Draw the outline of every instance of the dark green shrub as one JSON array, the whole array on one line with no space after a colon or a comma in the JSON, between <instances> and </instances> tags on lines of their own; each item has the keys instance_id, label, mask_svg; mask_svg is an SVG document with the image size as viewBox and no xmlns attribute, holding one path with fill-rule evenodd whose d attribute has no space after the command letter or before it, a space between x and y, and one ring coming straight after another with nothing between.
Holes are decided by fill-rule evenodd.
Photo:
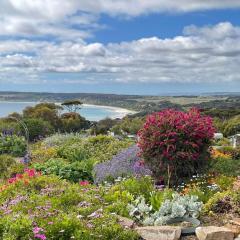
<instances>
[{"instance_id":1,"label":"dark green shrub","mask_svg":"<svg viewBox=\"0 0 240 240\"><path fill-rule=\"evenodd\" d=\"M60 128L59 110L63 109L62 108L62 107L57 105L53 103L40 103L32 107L26 107L23 111L23 118L31 119L32 118L37 119L41 119L47 122L56 129L56 130Z\"/></svg>"},{"instance_id":2,"label":"dark green shrub","mask_svg":"<svg viewBox=\"0 0 240 240\"><path fill-rule=\"evenodd\" d=\"M0 178L7 178L11 176L9 172L10 171L10 167L12 167L12 166L17 164L15 159L11 156L7 155L0 155Z\"/></svg>"},{"instance_id":3,"label":"dark green shrub","mask_svg":"<svg viewBox=\"0 0 240 240\"><path fill-rule=\"evenodd\" d=\"M25 138L21 136L4 134L0 134L0 154L8 154L12 155L16 157L23 157L26 152L26 148L27 146Z\"/></svg>"},{"instance_id":4,"label":"dark green shrub","mask_svg":"<svg viewBox=\"0 0 240 240\"><path fill-rule=\"evenodd\" d=\"M27 118L29 119L24 119L24 123L26 124L27 128L28 128L30 141L38 140L39 139L43 137L45 137L53 133L54 133L54 129L52 125L50 123L39 118L40 119L34 118Z\"/></svg>"},{"instance_id":5,"label":"dark green shrub","mask_svg":"<svg viewBox=\"0 0 240 240\"><path fill-rule=\"evenodd\" d=\"M80 116L80 114L73 112L69 112L71 113L65 113L61 115L61 128L63 132L78 132L89 127L90 125L89 121L87 121L84 117Z\"/></svg>"},{"instance_id":6,"label":"dark green shrub","mask_svg":"<svg viewBox=\"0 0 240 240\"><path fill-rule=\"evenodd\" d=\"M217 174L221 174L227 176L238 176L240 173L240 161L236 159L221 157L217 157L219 158L213 159L211 160L210 165L210 172L216 173Z\"/></svg>"}]
</instances>

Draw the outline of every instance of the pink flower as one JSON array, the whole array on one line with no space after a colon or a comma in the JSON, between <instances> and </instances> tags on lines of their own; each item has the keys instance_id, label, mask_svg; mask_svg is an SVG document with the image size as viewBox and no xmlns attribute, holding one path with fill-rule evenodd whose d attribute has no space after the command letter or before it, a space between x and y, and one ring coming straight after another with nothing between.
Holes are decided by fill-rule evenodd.
<instances>
[{"instance_id":1,"label":"pink flower","mask_svg":"<svg viewBox=\"0 0 240 240\"><path fill-rule=\"evenodd\" d=\"M90 184L89 183L88 181L80 181L80 183L78 183L82 186L86 186Z\"/></svg>"},{"instance_id":2,"label":"pink flower","mask_svg":"<svg viewBox=\"0 0 240 240\"><path fill-rule=\"evenodd\" d=\"M46 240L47 239L45 235L46 234L35 234L34 237L42 240Z\"/></svg>"},{"instance_id":3,"label":"pink flower","mask_svg":"<svg viewBox=\"0 0 240 240\"><path fill-rule=\"evenodd\" d=\"M33 229L33 233L36 234L40 232L41 231L43 231L43 229L39 227L34 227Z\"/></svg>"},{"instance_id":4,"label":"pink flower","mask_svg":"<svg viewBox=\"0 0 240 240\"><path fill-rule=\"evenodd\" d=\"M8 178L8 183L11 183L9 184L16 182L16 178L10 178L9 180Z\"/></svg>"}]
</instances>

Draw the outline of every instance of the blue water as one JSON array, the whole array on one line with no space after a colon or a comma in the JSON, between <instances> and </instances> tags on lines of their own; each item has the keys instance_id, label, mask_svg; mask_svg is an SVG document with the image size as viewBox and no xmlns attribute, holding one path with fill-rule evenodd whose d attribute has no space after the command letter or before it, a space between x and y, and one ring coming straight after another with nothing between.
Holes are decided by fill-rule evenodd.
<instances>
[{"instance_id":1,"label":"blue water","mask_svg":"<svg viewBox=\"0 0 240 240\"><path fill-rule=\"evenodd\" d=\"M83 105L81 110L79 112L82 116L89 120L93 121L97 121L103 119L107 117L114 118L121 117L119 113L113 109L105 107L98 106L92 105ZM33 106L37 104L34 102L0 102L0 117L5 117L9 114L16 112L21 113L24 108L28 106Z\"/></svg>"}]
</instances>

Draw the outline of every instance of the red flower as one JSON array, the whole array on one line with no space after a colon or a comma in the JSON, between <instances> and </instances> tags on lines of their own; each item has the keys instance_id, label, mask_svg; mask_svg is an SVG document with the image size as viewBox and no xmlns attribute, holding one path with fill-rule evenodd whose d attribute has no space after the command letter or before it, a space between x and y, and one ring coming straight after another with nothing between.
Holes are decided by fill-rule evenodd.
<instances>
[{"instance_id":1,"label":"red flower","mask_svg":"<svg viewBox=\"0 0 240 240\"><path fill-rule=\"evenodd\" d=\"M201 165L205 164L205 157L208 153L208 147L210 146L210 142L213 137L215 131L211 117L201 115L200 111L196 109L192 109L188 112L184 112L168 109L161 112L154 113L146 118L146 122L143 127L138 133L139 140L138 145L140 149L140 157L142 157L147 165L157 177L164 175L171 170L177 178L182 178L184 174L188 175L187 171L190 171L189 174ZM198 161L201 164L197 164Z\"/></svg>"},{"instance_id":2,"label":"red flower","mask_svg":"<svg viewBox=\"0 0 240 240\"><path fill-rule=\"evenodd\" d=\"M81 181L78 183L82 186L86 186L89 185L89 182L87 181Z\"/></svg>"}]
</instances>

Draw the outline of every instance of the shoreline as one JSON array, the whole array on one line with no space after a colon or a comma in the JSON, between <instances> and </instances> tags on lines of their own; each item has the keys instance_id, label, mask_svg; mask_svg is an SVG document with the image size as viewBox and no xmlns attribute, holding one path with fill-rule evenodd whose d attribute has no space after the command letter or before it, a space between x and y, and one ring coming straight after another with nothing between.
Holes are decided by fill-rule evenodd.
<instances>
[{"instance_id":1,"label":"shoreline","mask_svg":"<svg viewBox=\"0 0 240 240\"><path fill-rule=\"evenodd\" d=\"M109 118L114 119L118 118L122 118L128 115L134 114L138 112L131 110L119 107L111 106L102 105L88 104L82 104L83 107L96 108L104 109L110 112L111 112L111 116L109 116ZM44 102L36 101L1 101L0 99L0 104L3 103L12 104L16 103L25 104L35 104L42 103ZM62 103L58 102L54 102L54 103L59 105ZM102 120L101 118L100 120ZM112 114L113 113L115 114Z\"/></svg>"}]
</instances>

